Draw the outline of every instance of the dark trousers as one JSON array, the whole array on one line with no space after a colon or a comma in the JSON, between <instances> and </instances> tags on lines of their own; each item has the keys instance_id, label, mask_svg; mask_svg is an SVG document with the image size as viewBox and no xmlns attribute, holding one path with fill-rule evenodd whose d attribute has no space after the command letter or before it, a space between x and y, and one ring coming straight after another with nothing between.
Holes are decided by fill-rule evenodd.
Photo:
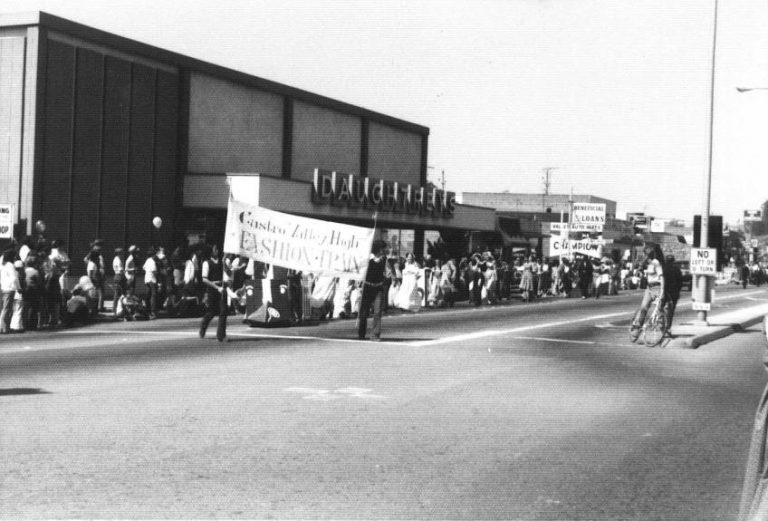
<instances>
[{"instance_id":1,"label":"dark trousers","mask_svg":"<svg viewBox=\"0 0 768 521\"><path fill-rule=\"evenodd\" d=\"M206 306L206 310L201 322L200 331L200 336L204 337L208 326L214 317L218 315L217 339L222 342L226 336L226 324L228 311L227 298L226 293L220 293L217 291L207 290Z\"/></svg>"},{"instance_id":2,"label":"dark trousers","mask_svg":"<svg viewBox=\"0 0 768 521\"><path fill-rule=\"evenodd\" d=\"M150 311L150 316L156 316L158 309L158 283L148 283L146 284L148 292L146 302L146 304Z\"/></svg>"},{"instance_id":3,"label":"dark trousers","mask_svg":"<svg viewBox=\"0 0 768 521\"><path fill-rule=\"evenodd\" d=\"M363 340L366 336L367 324L367 319L372 310L372 338L379 338L381 333L381 320L383 311L384 299L384 291L383 287L378 287L364 286L358 317L358 338Z\"/></svg>"},{"instance_id":4,"label":"dark trousers","mask_svg":"<svg viewBox=\"0 0 768 521\"><path fill-rule=\"evenodd\" d=\"M667 324L667 328L669 329L671 328L674 315L679 297L667 297L665 304L665 309Z\"/></svg>"},{"instance_id":5,"label":"dark trousers","mask_svg":"<svg viewBox=\"0 0 768 521\"><path fill-rule=\"evenodd\" d=\"M126 286L127 282L125 276L120 274L114 276L113 283L113 313L116 312L118 302L121 296L125 294Z\"/></svg>"}]
</instances>

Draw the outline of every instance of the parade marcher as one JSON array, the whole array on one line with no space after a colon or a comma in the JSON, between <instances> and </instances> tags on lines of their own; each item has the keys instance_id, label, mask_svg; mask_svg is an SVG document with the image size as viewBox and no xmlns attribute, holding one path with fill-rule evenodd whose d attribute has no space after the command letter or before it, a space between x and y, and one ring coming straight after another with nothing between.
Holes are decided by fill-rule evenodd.
<instances>
[{"instance_id":1,"label":"parade marcher","mask_svg":"<svg viewBox=\"0 0 768 521\"><path fill-rule=\"evenodd\" d=\"M217 338L219 342L224 342L226 338L226 320L228 311L226 290L224 282L224 268L218 245L212 245L203 257L201 272L202 279L205 289L205 304L206 310L201 322L199 333L200 338L204 338L209 324L214 317L218 316Z\"/></svg>"},{"instance_id":2,"label":"parade marcher","mask_svg":"<svg viewBox=\"0 0 768 521\"><path fill-rule=\"evenodd\" d=\"M402 268L402 281L397 296L397 307L404 310L411 311L419 311L421 304L420 295L418 289L418 280L421 275L421 269L413 254L414 253L406 253L405 262Z\"/></svg>"},{"instance_id":3,"label":"parade marcher","mask_svg":"<svg viewBox=\"0 0 768 521\"><path fill-rule=\"evenodd\" d=\"M675 310L681 293L683 282L683 277L681 269L675 263L675 257L671 255L666 257L666 263L664 271L665 305L666 320L667 324L667 330L671 329L672 322L674 317Z\"/></svg>"},{"instance_id":4,"label":"parade marcher","mask_svg":"<svg viewBox=\"0 0 768 521\"><path fill-rule=\"evenodd\" d=\"M386 260L387 246L385 241L377 240L373 243L363 288L357 326L358 339L362 340L366 339L367 325L367 320L372 307L372 318L371 341L379 341L381 337L381 322L384 305L386 280L391 277Z\"/></svg>"}]
</instances>

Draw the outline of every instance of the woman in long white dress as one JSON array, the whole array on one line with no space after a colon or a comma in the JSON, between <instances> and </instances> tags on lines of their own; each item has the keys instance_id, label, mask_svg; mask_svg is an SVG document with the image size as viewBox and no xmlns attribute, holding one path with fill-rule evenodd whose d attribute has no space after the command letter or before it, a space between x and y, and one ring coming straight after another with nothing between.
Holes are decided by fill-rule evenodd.
<instances>
[{"instance_id":1,"label":"woman in long white dress","mask_svg":"<svg viewBox=\"0 0 768 521\"><path fill-rule=\"evenodd\" d=\"M417 295L417 291L418 279L421 274L421 269L412 253L407 253L405 260L405 264L402 270L402 282L396 298L396 307L410 311L418 311L420 304L420 299Z\"/></svg>"}]
</instances>

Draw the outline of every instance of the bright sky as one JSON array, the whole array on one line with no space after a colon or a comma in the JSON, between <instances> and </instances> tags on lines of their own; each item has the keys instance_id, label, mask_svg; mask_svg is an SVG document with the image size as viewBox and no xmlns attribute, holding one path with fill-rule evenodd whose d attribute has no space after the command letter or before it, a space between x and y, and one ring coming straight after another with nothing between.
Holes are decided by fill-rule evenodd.
<instances>
[{"instance_id":1,"label":"bright sky","mask_svg":"<svg viewBox=\"0 0 768 521\"><path fill-rule=\"evenodd\" d=\"M589 193L618 201L618 212L644 211L650 215L688 219L702 211L709 160L710 82L714 0L412 0L398 1L376 0L162 0L80 0L76 1L2 0L0 12L43 10L81 23L421 124L431 129L429 153L430 176L436 183L444 170L447 188L454 191L501 191L542 193L543 168L552 167L551 193ZM720 1L718 22L711 210L734 224L746 209L757 209L768 196L768 2L764 0ZM767 88L738 94L736 86Z\"/></svg>"}]
</instances>

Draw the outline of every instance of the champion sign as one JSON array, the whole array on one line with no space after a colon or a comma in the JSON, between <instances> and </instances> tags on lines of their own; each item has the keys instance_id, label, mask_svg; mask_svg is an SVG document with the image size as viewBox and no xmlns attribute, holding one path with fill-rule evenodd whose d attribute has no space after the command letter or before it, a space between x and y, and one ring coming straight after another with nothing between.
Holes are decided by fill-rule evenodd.
<instances>
[{"instance_id":1,"label":"champion sign","mask_svg":"<svg viewBox=\"0 0 768 521\"><path fill-rule=\"evenodd\" d=\"M601 254L602 241L588 239L578 240L562 239L553 236L550 241L550 256L555 257L568 255L572 253L576 253L599 258Z\"/></svg>"}]
</instances>

